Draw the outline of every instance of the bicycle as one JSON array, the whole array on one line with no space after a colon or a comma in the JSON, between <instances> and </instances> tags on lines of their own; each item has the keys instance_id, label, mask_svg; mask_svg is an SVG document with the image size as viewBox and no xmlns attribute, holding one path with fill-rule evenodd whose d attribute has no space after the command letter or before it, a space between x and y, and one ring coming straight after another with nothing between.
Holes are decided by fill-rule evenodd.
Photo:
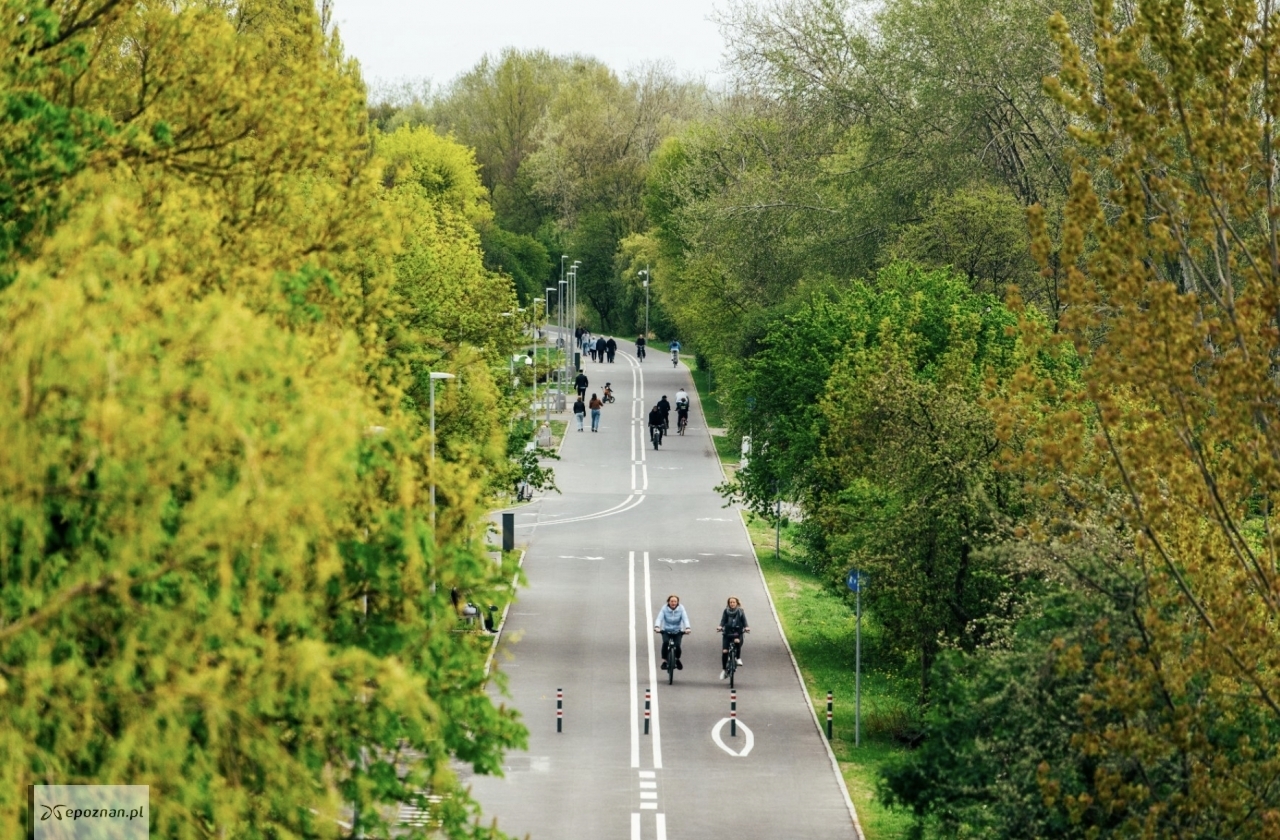
<instances>
[{"instance_id":1,"label":"bicycle","mask_svg":"<svg viewBox=\"0 0 1280 840\"><path fill-rule=\"evenodd\" d=\"M679 359L679 350L674 348L671 352L671 355L673 367L677 367Z\"/></svg>"},{"instance_id":2,"label":"bicycle","mask_svg":"<svg viewBox=\"0 0 1280 840\"><path fill-rule=\"evenodd\" d=\"M663 431L661 426L651 426L650 429L651 440L653 444L654 449L658 450L661 442Z\"/></svg>"},{"instance_id":3,"label":"bicycle","mask_svg":"<svg viewBox=\"0 0 1280 840\"><path fill-rule=\"evenodd\" d=\"M645 359L646 352L645 349L645 345L638 345L636 349L638 361L643 362Z\"/></svg>"},{"instance_id":4,"label":"bicycle","mask_svg":"<svg viewBox=\"0 0 1280 840\"><path fill-rule=\"evenodd\" d=\"M679 669L679 663L681 652L680 642L683 635L687 634L689 630L673 633L662 631L663 642L661 653L669 679L669 685L673 684L675 671Z\"/></svg>"},{"instance_id":5,"label":"bicycle","mask_svg":"<svg viewBox=\"0 0 1280 840\"><path fill-rule=\"evenodd\" d=\"M730 641L728 652L728 657L725 669L726 676L729 682L729 688L733 690L738 657L740 659L741 642L741 638L735 638Z\"/></svg>"},{"instance_id":6,"label":"bicycle","mask_svg":"<svg viewBox=\"0 0 1280 840\"><path fill-rule=\"evenodd\" d=\"M524 502L531 501L533 497L533 487L526 481L522 480L516 483L516 498L517 502Z\"/></svg>"},{"instance_id":7,"label":"bicycle","mask_svg":"<svg viewBox=\"0 0 1280 840\"><path fill-rule=\"evenodd\" d=\"M686 414L680 414L678 417L678 434L684 436L688 422L688 418Z\"/></svg>"}]
</instances>

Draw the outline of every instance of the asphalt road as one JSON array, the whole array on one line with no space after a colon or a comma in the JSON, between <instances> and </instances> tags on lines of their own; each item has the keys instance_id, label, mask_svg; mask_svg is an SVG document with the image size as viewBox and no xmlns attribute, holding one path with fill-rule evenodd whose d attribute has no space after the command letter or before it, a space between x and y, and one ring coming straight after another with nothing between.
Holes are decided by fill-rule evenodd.
<instances>
[{"instance_id":1,"label":"asphalt road","mask_svg":"<svg viewBox=\"0 0 1280 840\"><path fill-rule=\"evenodd\" d=\"M773 614L740 517L713 489L723 479L687 368L671 366L669 354L654 352L640 365L627 342L613 365L584 362L592 393L611 381L618 401L603 408L600 432L568 430L555 471L562 494L550 493L517 510L517 542L528 546L523 567L529 583L507 615L495 662L509 678L510 701L522 714L530 732L528 753L508 755L505 778L473 777L469 781L486 814L509 834L540 840L675 840L697 838L845 840L859 836L852 810L806 700ZM720 637L714 630L729 595L739 596L751 625L736 681L738 733L730 736L730 690L720 678ZM659 667L660 638L652 632L655 613L672 592L682 597L694 630L684 641L683 666L670 687ZM682 384L695 399L686 436L671 435L657 452L647 443L646 412L664 393L670 400ZM651 734L643 732L645 690L651 692ZM556 729L556 690L563 690L563 732Z\"/></svg>"}]
</instances>

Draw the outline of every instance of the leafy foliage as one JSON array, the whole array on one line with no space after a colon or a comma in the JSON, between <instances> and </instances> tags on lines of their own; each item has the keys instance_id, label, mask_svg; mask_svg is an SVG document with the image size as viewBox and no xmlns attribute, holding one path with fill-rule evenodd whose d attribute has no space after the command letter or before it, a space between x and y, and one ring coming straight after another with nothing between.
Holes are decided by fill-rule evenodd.
<instances>
[{"instance_id":1,"label":"leafy foliage","mask_svg":"<svg viewBox=\"0 0 1280 840\"><path fill-rule=\"evenodd\" d=\"M336 836L345 804L354 804L362 832L389 833L379 807L434 791L446 797L435 816L449 837L496 836L472 821L478 809L453 778L453 760L497 773L503 749L524 743L517 717L489 700L482 641L457 630L448 593L454 586L496 601L511 571L493 565L477 532L492 478L514 468L505 454L506 409L489 369L511 346L511 328L495 316L514 299L509 283L483 270L475 226L488 212L472 159L460 146L422 132L385 137L385 163L371 161L362 87L309 3L147 4L101 0L58 7L10 2L3 20L8 102L32 105L0 128L6 200L18 203L4 258L13 281L0 293L0 438L0 777L0 822L22 825L28 783L131 781L153 786L153 830L170 837ZM455 368L468 384L468 399L442 394L440 456L431 459L423 375L442 366ZM428 484L440 488L436 527L426 501Z\"/></svg>"}]
</instances>

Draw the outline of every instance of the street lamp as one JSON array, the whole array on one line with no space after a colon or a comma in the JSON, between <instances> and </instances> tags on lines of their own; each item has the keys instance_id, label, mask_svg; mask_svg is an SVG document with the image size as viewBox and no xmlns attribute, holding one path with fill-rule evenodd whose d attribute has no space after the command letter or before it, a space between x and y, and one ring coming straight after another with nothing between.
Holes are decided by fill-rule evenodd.
<instances>
[{"instance_id":1,"label":"street lamp","mask_svg":"<svg viewBox=\"0 0 1280 840\"><path fill-rule=\"evenodd\" d=\"M646 269L637 272L638 276L644 276L644 285L646 297L645 318L645 328L644 335L647 343L649 335L649 288L651 276L648 264L646 264Z\"/></svg>"},{"instance_id":2,"label":"street lamp","mask_svg":"<svg viewBox=\"0 0 1280 840\"><path fill-rule=\"evenodd\" d=\"M444 372L431 371L429 375L430 435L431 442L430 453L431 478L430 485L430 516L432 529L434 535L436 516L436 496L435 469L434 465L436 446L435 421L435 390L434 385L437 380L446 380L456 378L455 374Z\"/></svg>"},{"instance_id":3,"label":"street lamp","mask_svg":"<svg viewBox=\"0 0 1280 840\"><path fill-rule=\"evenodd\" d=\"M538 338L538 328L536 327L537 311L536 303L541 302L545 302L543 298L532 298L532 314L531 316L533 336L533 378L532 393L533 415L534 422L536 422L537 382L537 362Z\"/></svg>"}]
</instances>

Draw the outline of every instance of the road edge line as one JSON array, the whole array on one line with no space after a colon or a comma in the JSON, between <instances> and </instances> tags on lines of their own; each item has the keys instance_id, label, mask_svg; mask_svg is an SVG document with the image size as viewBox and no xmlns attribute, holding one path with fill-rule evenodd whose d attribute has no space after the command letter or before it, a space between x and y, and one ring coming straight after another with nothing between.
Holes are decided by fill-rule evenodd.
<instances>
[{"instance_id":1,"label":"road edge line","mask_svg":"<svg viewBox=\"0 0 1280 840\"><path fill-rule=\"evenodd\" d=\"M515 594L518 582L519 573L528 550L522 548L517 566L517 570L512 580L512 591L513 595L504 608L501 619L494 633L490 650L485 663L484 674L487 679L490 674L492 663L511 607L515 600Z\"/></svg>"},{"instance_id":2,"label":"road edge line","mask_svg":"<svg viewBox=\"0 0 1280 840\"><path fill-rule=\"evenodd\" d=\"M803 675L786 636L786 632L773 600L771 592L748 528L741 507L735 506L749 546L769 604L771 613L777 626L785 648L793 666L793 670L806 701L805 705L809 712L819 738L827 754L839 787L844 796L856 837L860 840L866 840L855 807L836 758L817 715L813 700L804 682Z\"/></svg>"}]
</instances>

